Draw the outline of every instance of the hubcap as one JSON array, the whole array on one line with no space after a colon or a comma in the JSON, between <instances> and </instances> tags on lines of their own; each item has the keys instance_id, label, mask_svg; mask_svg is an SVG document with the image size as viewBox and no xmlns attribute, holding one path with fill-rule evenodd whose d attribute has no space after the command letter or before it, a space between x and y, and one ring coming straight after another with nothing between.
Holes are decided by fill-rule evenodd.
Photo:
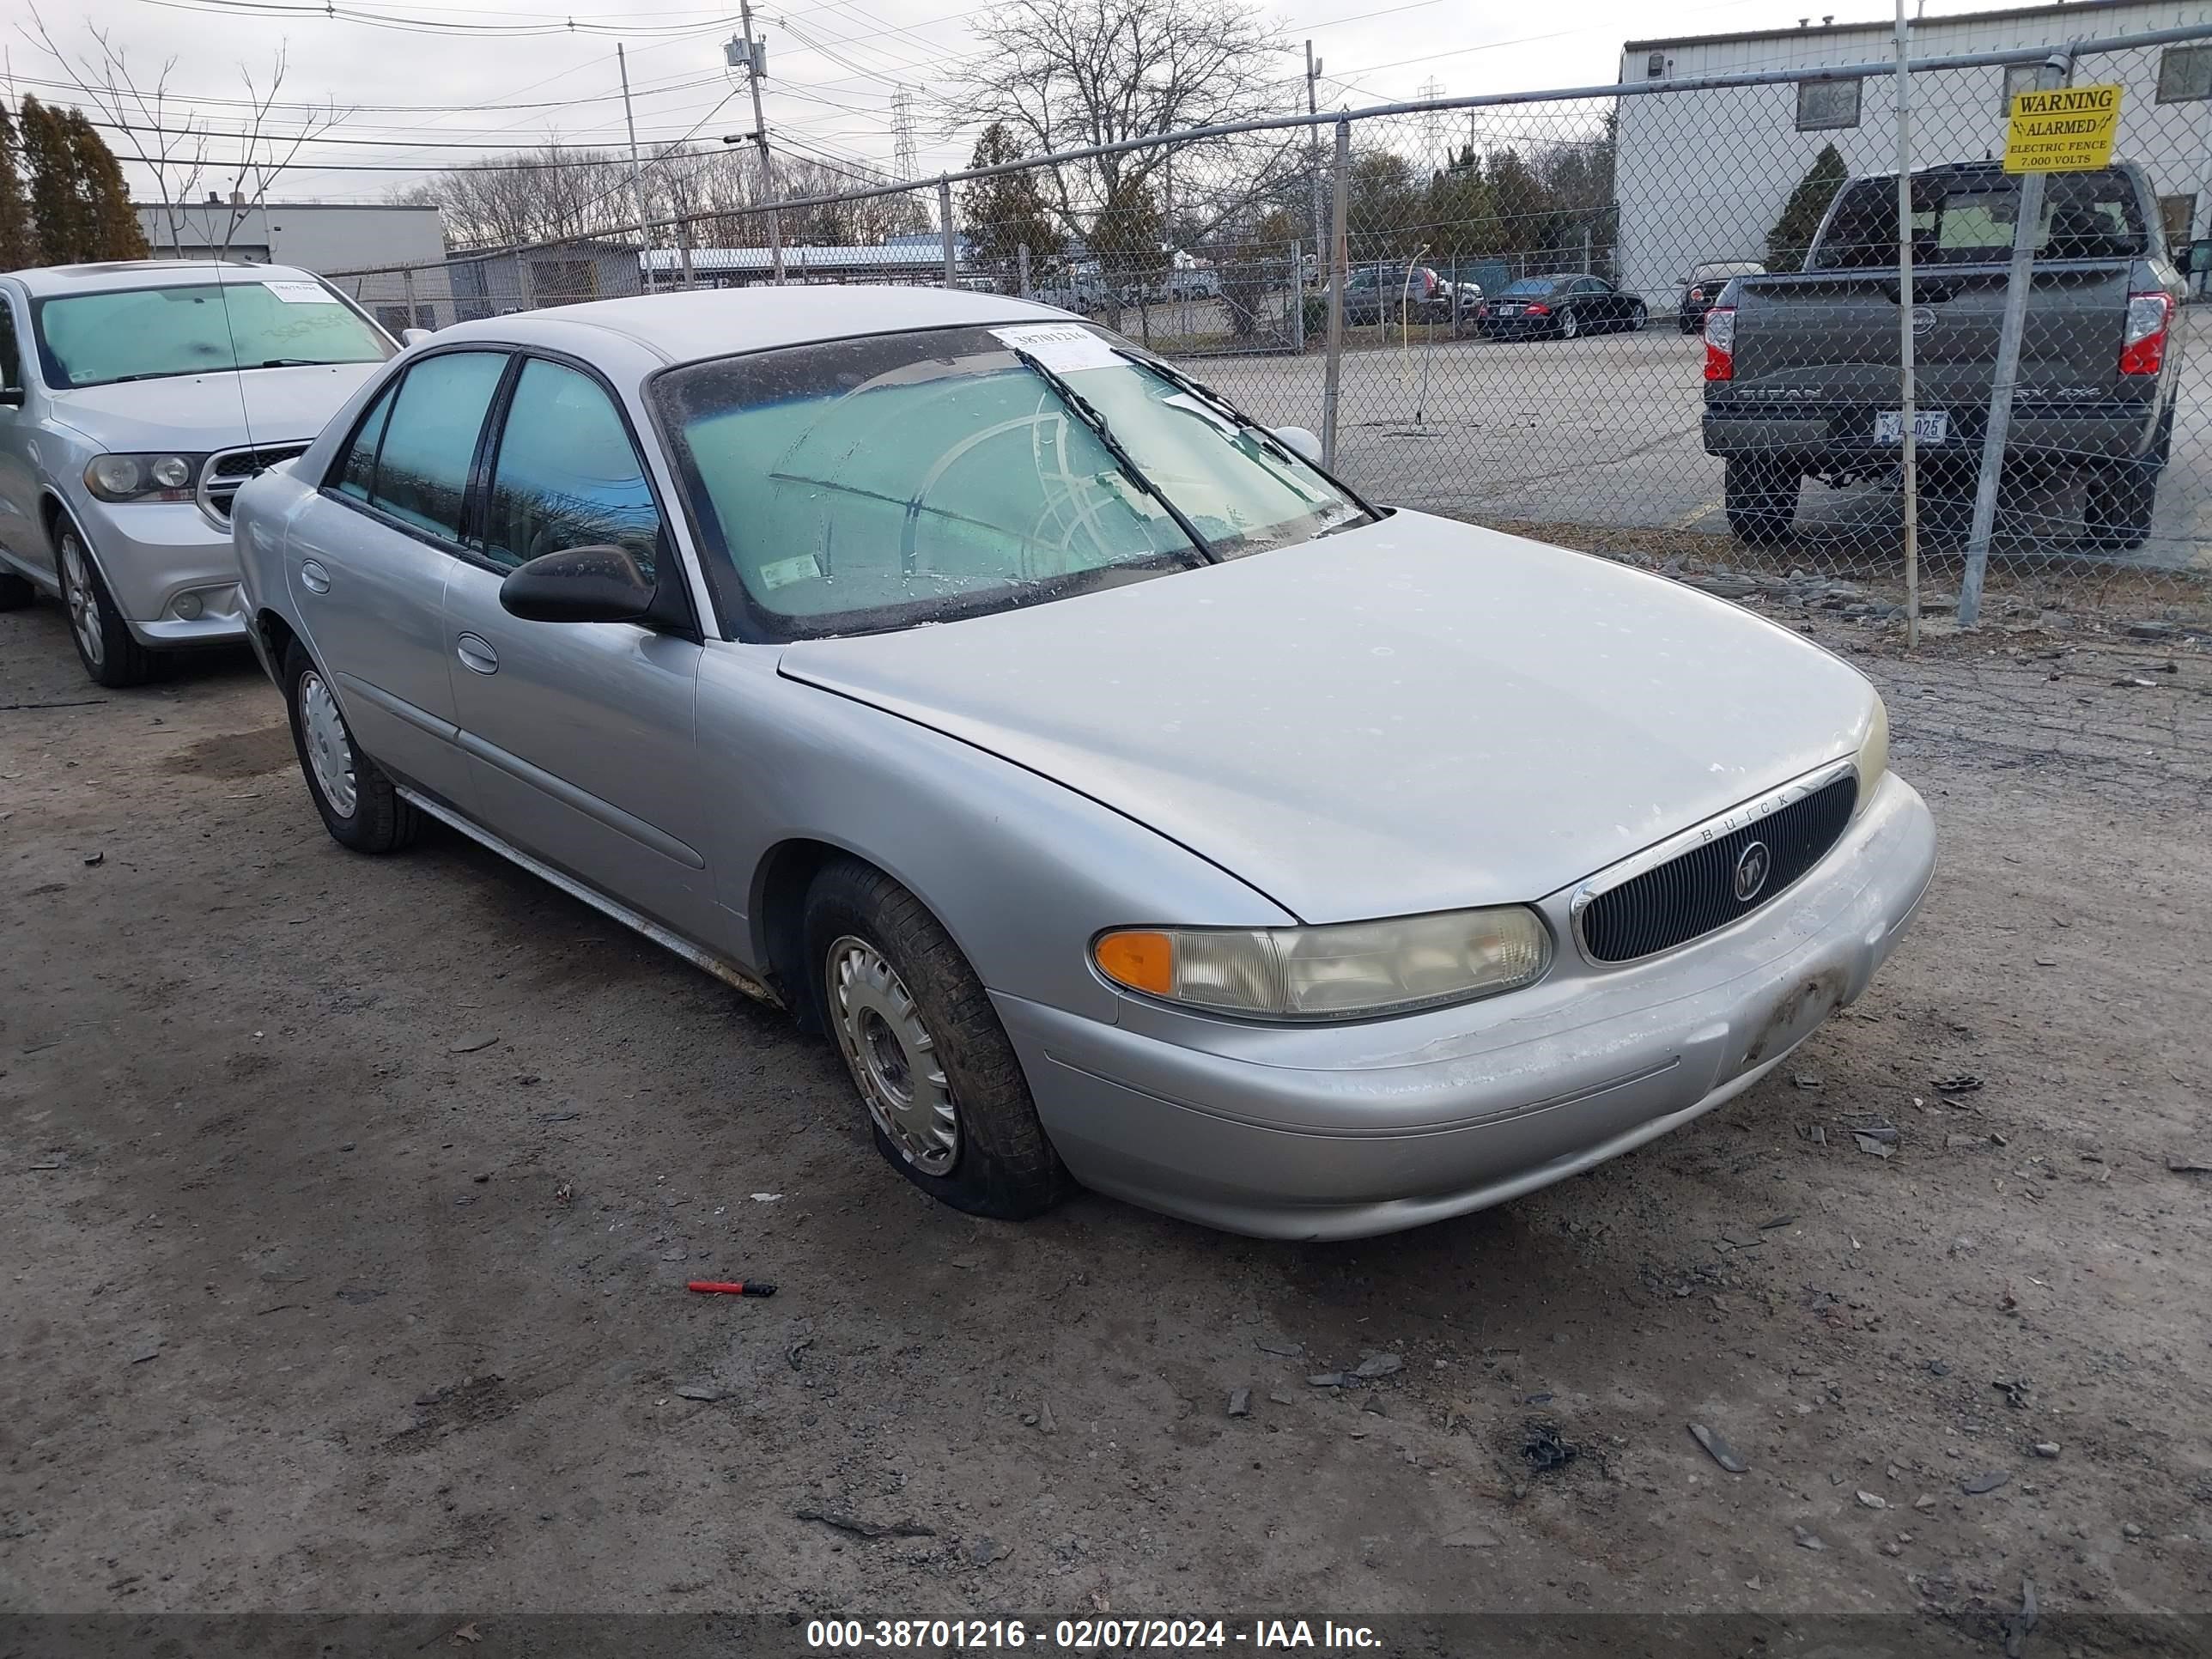
<instances>
[{"instance_id":1,"label":"hubcap","mask_svg":"<svg viewBox=\"0 0 2212 1659\"><path fill-rule=\"evenodd\" d=\"M877 948L861 939L843 935L830 946L825 966L826 984L840 1046L876 1126L909 1164L928 1175L941 1176L951 1170L959 1154L959 1127L956 1105L933 1038L910 993Z\"/></svg>"},{"instance_id":2,"label":"hubcap","mask_svg":"<svg viewBox=\"0 0 2212 1659\"><path fill-rule=\"evenodd\" d=\"M59 544L65 602L73 633L87 660L96 667L104 662L104 644L90 565L82 542L74 531L64 531Z\"/></svg>"},{"instance_id":3,"label":"hubcap","mask_svg":"<svg viewBox=\"0 0 2212 1659\"><path fill-rule=\"evenodd\" d=\"M309 763L318 787L330 808L339 817L350 819L356 807L357 788L351 748L338 708L331 690L317 672L311 668L301 677L299 693L303 733Z\"/></svg>"}]
</instances>

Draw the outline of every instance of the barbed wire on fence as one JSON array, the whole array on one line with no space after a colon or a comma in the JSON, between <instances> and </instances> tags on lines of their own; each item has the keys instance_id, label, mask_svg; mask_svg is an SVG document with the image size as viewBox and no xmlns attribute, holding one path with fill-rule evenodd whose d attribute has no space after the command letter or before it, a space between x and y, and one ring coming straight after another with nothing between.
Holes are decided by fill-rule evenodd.
<instances>
[{"instance_id":1,"label":"barbed wire on fence","mask_svg":"<svg viewBox=\"0 0 2212 1659\"><path fill-rule=\"evenodd\" d=\"M2212 21L2076 43L1933 58L1911 64L1910 218L1899 214L1895 64L1876 60L1696 74L1656 52L1643 81L1251 120L977 167L954 174L762 199L695 171L643 229L458 251L439 264L331 273L388 325L436 327L538 307L655 292L783 283L948 283L1029 298L1085 315L1192 366L1263 420L1321 429L1333 465L1374 497L1631 556L1716 583L1833 581L1863 589L1867 625L1890 623L1913 545L1923 610L2045 621L2075 608L2193 622L2212 614L2212 346L2197 349L2212 224ZM2001 163L2010 96L2065 79L2124 89L2111 165L2027 183ZM1899 372L1906 328L1915 343L1911 397ZM1140 152L1144 167L1099 170L1099 157Z\"/></svg>"}]
</instances>

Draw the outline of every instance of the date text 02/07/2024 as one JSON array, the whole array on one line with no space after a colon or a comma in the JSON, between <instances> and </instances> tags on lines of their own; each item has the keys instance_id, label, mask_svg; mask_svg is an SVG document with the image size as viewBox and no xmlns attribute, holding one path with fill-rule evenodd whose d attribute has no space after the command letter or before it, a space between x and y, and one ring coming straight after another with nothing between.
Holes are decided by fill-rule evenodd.
<instances>
[{"instance_id":1,"label":"date text 02/07/2024","mask_svg":"<svg viewBox=\"0 0 2212 1659\"><path fill-rule=\"evenodd\" d=\"M1076 1652L1141 1650L1179 1650L1242 1647L1254 1650L1370 1650L1381 1647L1381 1638L1370 1626L1297 1619L1258 1620L1243 1627L1222 1620L1083 1618L1032 1622L1025 1620L819 1620L808 1621L805 1634L809 1650L828 1652L1027 1648Z\"/></svg>"}]
</instances>

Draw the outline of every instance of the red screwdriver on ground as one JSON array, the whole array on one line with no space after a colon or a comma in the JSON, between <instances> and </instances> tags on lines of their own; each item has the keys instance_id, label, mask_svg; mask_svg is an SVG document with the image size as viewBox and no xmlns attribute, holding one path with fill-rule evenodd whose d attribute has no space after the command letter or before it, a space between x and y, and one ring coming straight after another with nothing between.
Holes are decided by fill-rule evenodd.
<instances>
[{"instance_id":1,"label":"red screwdriver on ground","mask_svg":"<svg viewBox=\"0 0 2212 1659\"><path fill-rule=\"evenodd\" d=\"M687 1290L694 1292L765 1297L775 1295L777 1287L772 1283L759 1281L726 1281L694 1280L687 1282Z\"/></svg>"}]
</instances>

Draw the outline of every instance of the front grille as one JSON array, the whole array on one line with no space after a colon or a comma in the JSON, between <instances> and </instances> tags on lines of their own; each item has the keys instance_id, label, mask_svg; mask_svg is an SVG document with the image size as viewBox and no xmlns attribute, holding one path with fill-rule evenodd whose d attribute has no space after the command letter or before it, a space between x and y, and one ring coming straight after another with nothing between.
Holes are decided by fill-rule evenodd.
<instances>
[{"instance_id":1,"label":"front grille","mask_svg":"<svg viewBox=\"0 0 2212 1659\"><path fill-rule=\"evenodd\" d=\"M211 517L224 523L229 520L232 499L244 483L270 466L306 453L306 443L233 450L213 455L204 467L198 491L202 506Z\"/></svg>"},{"instance_id":2,"label":"front grille","mask_svg":"<svg viewBox=\"0 0 2212 1659\"><path fill-rule=\"evenodd\" d=\"M1825 855L1849 822L1856 799L1856 775L1848 772L1826 786L1743 827L1717 837L1597 896L1581 911L1577 922L1584 951L1592 960L1613 963L1638 959L1692 940L1756 909L1788 888ZM1736 897L1737 867L1753 843L1763 843L1769 858L1765 878L1747 901Z\"/></svg>"}]
</instances>

